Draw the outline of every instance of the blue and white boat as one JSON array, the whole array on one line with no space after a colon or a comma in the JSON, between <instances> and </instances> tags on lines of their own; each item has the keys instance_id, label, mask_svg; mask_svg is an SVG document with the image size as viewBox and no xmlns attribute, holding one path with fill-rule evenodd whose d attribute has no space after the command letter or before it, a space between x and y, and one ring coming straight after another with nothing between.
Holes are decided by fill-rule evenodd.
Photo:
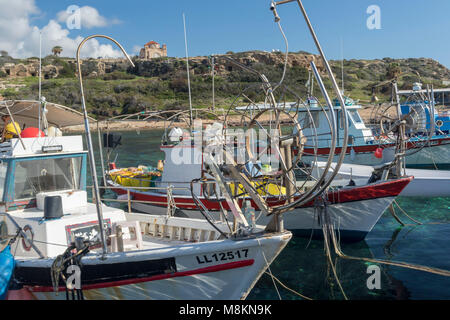
<instances>
[{"instance_id":1,"label":"blue and white boat","mask_svg":"<svg viewBox=\"0 0 450 320\"><path fill-rule=\"evenodd\" d=\"M345 100L349 123L348 130L349 140L344 163L351 164L377 166L394 160L396 143L394 138L380 136L371 128L365 124L359 112L363 107L348 97ZM425 134L421 137L420 132L410 138L407 142L407 148L411 154L406 157L406 166L412 167L448 165L450 162L450 135L446 134L437 134L430 137ZM313 162L322 161L329 155L331 144L329 133L328 119L324 111L329 112L327 107L318 107L314 108L314 103L308 112L299 109L299 123L301 123L305 136L312 136L316 132L319 137L318 148L305 148L305 154L302 159L306 162ZM343 121L343 117L339 102L334 100L338 130L338 143L335 151L336 155L335 160L336 162L341 150L344 138ZM426 130L426 120L422 116L423 128L424 133ZM377 157L377 150L381 150L380 155ZM406 105L404 109L406 113Z\"/></svg>"}]
</instances>

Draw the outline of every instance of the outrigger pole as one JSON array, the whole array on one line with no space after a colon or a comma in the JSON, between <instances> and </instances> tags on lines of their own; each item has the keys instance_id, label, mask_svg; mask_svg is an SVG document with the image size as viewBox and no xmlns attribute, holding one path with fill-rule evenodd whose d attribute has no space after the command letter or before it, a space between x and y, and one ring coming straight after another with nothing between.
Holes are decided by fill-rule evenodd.
<instances>
[{"instance_id":1,"label":"outrigger pole","mask_svg":"<svg viewBox=\"0 0 450 320\"><path fill-rule=\"evenodd\" d=\"M94 154L92 141L88 117L84 93L82 78L80 55L80 51L83 45L89 40L93 38L104 38L110 40L116 44L122 51L126 57L133 67L135 66L134 64L122 46L115 40L110 37L103 35L93 35L84 39L80 44L77 50L77 55L76 55L81 94L82 110L83 108L85 126L90 164L91 173L93 181L94 189L93 191L94 193L97 211L101 239L102 243L103 255L107 254L107 249L105 233L103 221L102 203L101 202L96 170Z\"/></svg>"},{"instance_id":2,"label":"outrigger pole","mask_svg":"<svg viewBox=\"0 0 450 320\"><path fill-rule=\"evenodd\" d=\"M184 28L185 46L186 56L187 74L188 86L189 98L190 118L190 126L191 132L193 129L193 120L192 101L191 87L190 78L189 61L188 46L187 37L186 24L185 15L183 12L183 22Z\"/></svg>"},{"instance_id":3,"label":"outrigger pole","mask_svg":"<svg viewBox=\"0 0 450 320\"><path fill-rule=\"evenodd\" d=\"M331 68L327 59L323 51L317 36L312 25L305 9L301 0L282 0L277 2L273 1L270 9L273 11L276 21L280 19L277 12L276 7L279 5L286 4L292 2L297 2L304 17L316 46L323 60L326 69L332 83L333 88L337 96L341 106L342 114L344 118L345 123L344 128L344 134L342 147L345 152L341 152L340 157L334 170L337 172L340 168L343 161L345 157L348 144L348 116L346 108L344 99Z\"/></svg>"}]
</instances>

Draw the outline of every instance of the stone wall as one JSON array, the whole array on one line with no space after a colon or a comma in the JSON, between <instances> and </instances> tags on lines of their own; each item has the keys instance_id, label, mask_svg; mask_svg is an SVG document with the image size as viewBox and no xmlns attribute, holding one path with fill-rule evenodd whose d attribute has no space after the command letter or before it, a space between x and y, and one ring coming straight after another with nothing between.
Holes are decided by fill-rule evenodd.
<instances>
[{"instance_id":1,"label":"stone wall","mask_svg":"<svg viewBox=\"0 0 450 320\"><path fill-rule=\"evenodd\" d=\"M22 63L18 64L10 63L6 63L0 67L0 71L6 74L8 78L29 77L39 76L39 62L34 62L30 64L24 64ZM42 75L44 79L49 79L58 77L60 71L62 67L50 65L42 66L41 71L42 69Z\"/></svg>"}]
</instances>

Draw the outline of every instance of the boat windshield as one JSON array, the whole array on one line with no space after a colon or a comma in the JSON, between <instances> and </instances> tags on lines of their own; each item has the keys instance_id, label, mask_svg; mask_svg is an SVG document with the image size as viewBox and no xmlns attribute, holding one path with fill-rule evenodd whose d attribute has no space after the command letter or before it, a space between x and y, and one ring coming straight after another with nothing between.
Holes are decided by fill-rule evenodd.
<instances>
[{"instance_id":1,"label":"boat windshield","mask_svg":"<svg viewBox=\"0 0 450 320\"><path fill-rule=\"evenodd\" d=\"M38 193L67 190L78 190L80 185L82 157L68 157L66 158L50 158L34 160L30 160L16 161L14 183L14 188L15 200L30 199L35 198Z\"/></svg>"},{"instance_id":2,"label":"boat windshield","mask_svg":"<svg viewBox=\"0 0 450 320\"><path fill-rule=\"evenodd\" d=\"M349 112L352 118L356 124L363 123L363 122L357 110L350 110Z\"/></svg>"}]
</instances>

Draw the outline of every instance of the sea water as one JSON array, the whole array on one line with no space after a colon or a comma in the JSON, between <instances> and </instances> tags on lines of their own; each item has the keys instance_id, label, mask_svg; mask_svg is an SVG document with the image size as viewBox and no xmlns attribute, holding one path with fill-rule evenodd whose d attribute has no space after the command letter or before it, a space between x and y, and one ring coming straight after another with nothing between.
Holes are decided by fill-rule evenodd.
<instances>
[{"instance_id":1,"label":"sea water","mask_svg":"<svg viewBox=\"0 0 450 320\"><path fill-rule=\"evenodd\" d=\"M450 198L410 198L398 197L397 202L405 212L415 220L420 221L423 225L418 225L397 210L398 217L408 226L401 227L387 210L364 241L340 245L342 250L347 256L362 257L405 262L450 270ZM379 264L379 273L371 271L373 263L343 259L333 256L339 280L348 299L354 300L433 299L450 299L450 278L425 272ZM333 300L340 300L344 298L325 256L323 241L298 238L294 237L270 267L271 273L288 287L312 299ZM164 159L164 153L159 149L163 130L122 132L122 145L112 152L109 158L111 162L115 161L118 167L126 167L144 165L156 167L158 160ZM274 281L265 273L248 296L248 300L292 300L301 298L278 284L274 288ZM98 175L101 179L101 171L98 141L96 131L93 136ZM379 282L376 288L368 284L373 283L373 277L379 274ZM106 149L104 155L106 163Z\"/></svg>"}]
</instances>

